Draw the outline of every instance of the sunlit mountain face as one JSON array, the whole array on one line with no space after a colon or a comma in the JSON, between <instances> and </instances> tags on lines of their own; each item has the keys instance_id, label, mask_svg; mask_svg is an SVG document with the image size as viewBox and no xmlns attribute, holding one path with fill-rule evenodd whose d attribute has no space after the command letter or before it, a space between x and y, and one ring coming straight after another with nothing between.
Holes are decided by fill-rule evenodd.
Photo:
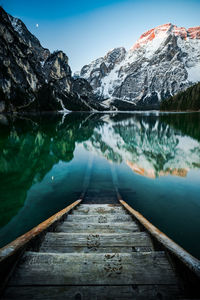
<instances>
[{"instance_id":1,"label":"sunlit mountain face","mask_svg":"<svg viewBox=\"0 0 200 300\"><path fill-rule=\"evenodd\" d=\"M86 175L90 169L90 179L87 186L88 193L93 196L106 195L113 198L116 186L123 199L150 220L156 226L167 234L194 255L199 256L200 248L196 242L200 233L200 221L199 217L200 209L199 197L200 191L200 113L165 114L144 112L135 114L123 113L108 114L98 113L74 113L66 115L58 114L42 115L24 115L20 117L1 116L0 123L0 247L27 231L58 211L79 198L86 185Z\"/></svg>"},{"instance_id":2,"label":"sunlit mountain face","mask_svg":"<svg viewBox=\"0 0 200 300\"><path fill-rule=\"evenodd\" d=\"M82 68L79 74L82 78L87 79L90 83L94 90L104 102L104 104L119 110L134 110L138 107L140 108L146 106L146 109L152 107L158 108L160 104L163 100L175 95L179 92L200 81L200 26L191 28L178 27L170 23L153 28L142 34L130 50L126 51L124 47L115 48L111 50L103 57L98 58Z\"/></svg>"}]
</instances>

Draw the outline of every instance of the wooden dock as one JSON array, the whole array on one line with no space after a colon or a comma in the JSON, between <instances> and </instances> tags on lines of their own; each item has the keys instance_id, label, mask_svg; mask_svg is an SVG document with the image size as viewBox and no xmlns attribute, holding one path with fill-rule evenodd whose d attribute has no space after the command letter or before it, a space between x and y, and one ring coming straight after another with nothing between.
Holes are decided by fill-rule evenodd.
<instances>
[{"instance_id":1,"label":"wooden dock","mask_svg":"<svg viewBox=\"0 0 200 300\"><path fill-rule=\"evenodd\" d=\"M107 204L82 204L79 199L72 205L41 224L0 251L0 266L4 269L6 279L2 299L6 300L17 299L34 299L103 300L119 300L138 299L143 300L154 299L191 299L197 295L197 291L190 291L184 286L184 282L172 257L166 249L156 244L153 238L133 214L125 203ZM198 280L195 274L193 280ZM14 267L12 261L16 261ZM198 260L193 261L198 264Z\"/></svg>"}]
</instances>

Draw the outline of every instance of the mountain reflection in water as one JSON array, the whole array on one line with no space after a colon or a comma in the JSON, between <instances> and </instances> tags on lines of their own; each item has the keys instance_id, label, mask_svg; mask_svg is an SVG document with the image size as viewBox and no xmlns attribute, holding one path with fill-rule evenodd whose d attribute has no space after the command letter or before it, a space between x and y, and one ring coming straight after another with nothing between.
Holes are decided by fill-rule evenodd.
<instances>
[{"instance_id":1,"label":"mountain reflection in water","mask_svg":"<svg viewBox=\"0 0 200 300\"><path fill-rule=\"evenodd\" d=\"M177 130L166 122L167 120L166 116L159 117L135 115L133 116L121 121L116 118L113 119L108 116L103 117L104 123L94 128L93 133L89 140L84 143L84 147L88 150L103 156L110 161L118 163L124 162L136 173L152 178L167 175L173 175L185 177L190 169L200 168L200 145L198 141L189 136L184 136L181 131Z\"/></svg>"},{"instance_id":2,"label":"mountain reflection in water","mask_svg":"<svg viewBox=\"0 0 200 300\"><path fill-rule=\"evenodd\" d=\"M106 168L110 165L114 166L118 179L118 187L125 201L140 211L156 225L195 255L198 256L197 236L200 232L200 223L199 219L200 209L199 197L200 191L200 113L176 114L101 114L73 113L65 116L57 114L33 116L15 118L0 116L0 217L0 247L28 230L78 198L83 188L84 176L89 158L94 157L93 169L97 171L92 178L96 185L100 183L99 190L107 188L108 184L105 178ZM193 225L183 227L183 222L188 219Z\"/></svg>"}]
</instances>

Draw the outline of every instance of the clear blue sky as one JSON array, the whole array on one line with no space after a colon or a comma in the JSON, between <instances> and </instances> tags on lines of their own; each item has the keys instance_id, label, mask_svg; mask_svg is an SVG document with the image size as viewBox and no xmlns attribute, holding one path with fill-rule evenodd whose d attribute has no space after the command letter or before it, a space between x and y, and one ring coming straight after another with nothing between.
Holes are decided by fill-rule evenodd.
<instances>
[{"instance_id":1,"label":"clear blue sky","mask_svg":"<svg viewBox=\"0 0 200 300\"><path fill-rule=\"evenodd\" d=\"M69 57L69 61L72 71L80 70L81 67L94 59L104 55L111 49L115 47L124 46L128 50L139 37L145 31L159 25L170 22L178 26L191 27L200 25L200 0L168 0L164 1L152 0L73 0L59 0L55 1L47 0L0 0L0 3L7 12L21 19L32 33L38 38L43 46L49 48L51 51L59 49L63 50Z\"/></svg>"}]
</instances>

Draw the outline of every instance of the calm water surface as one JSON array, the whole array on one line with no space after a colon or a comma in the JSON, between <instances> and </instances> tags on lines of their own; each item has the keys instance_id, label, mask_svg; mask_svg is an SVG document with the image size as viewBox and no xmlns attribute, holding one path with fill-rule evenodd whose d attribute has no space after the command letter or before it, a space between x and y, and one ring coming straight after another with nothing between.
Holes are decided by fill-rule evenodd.
<instances>
[{"instance_id":1,"label":"calm water surface","mask_svg":"<svg viewBox=\"0 0 200 300\"><path fill-rule=\"evenodd\" d=\"M115 181L124 200L139 211L160 229L195 256L200 258L200 119L200 113L174 114L143 113L131 114L98 114L75 113L64 116L56 115L28 116L14 119L10 117L0 117L0 245L1 247L77 199L80 195L85 185L85 173L91 165L91 178L90 187L98 193L112 190L113 186L111 174L115 174Z\"/></svg>"}]
</instances>

